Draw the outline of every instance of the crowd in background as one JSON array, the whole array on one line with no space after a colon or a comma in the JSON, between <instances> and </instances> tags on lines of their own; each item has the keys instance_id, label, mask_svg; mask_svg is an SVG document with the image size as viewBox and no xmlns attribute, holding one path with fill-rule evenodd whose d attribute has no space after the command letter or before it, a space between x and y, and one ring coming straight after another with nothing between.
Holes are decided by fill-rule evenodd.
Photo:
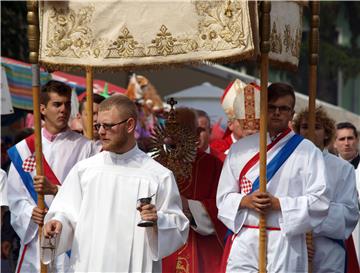
<instances>
[{"instance_id":1,"label":"crowd in background","mask_svg":"<svg viewBox=\"0 0 360 273\"><path fill-rule=\"evenodd\" d=\"M229 151L231 145L240 139L257 132L258 128L245 130L241 123L234 116L230 116L227 124L227 128L222 128L217 124L212 124L208 114L201 109L193 109L196 113L197 120L198 122L196 132L198 139L198 148L204 152L211 154L223 162ZM154 127L166 124L169 108L159 107L156 100L149 98L141 98L140 100L133 97L133 99L136 103L139 113L135 136L138 142L138 147L147 153L151 151L151 137ZM337 124L326 143L326 147L330 152L351 163L355 169L359 169L359 139L356 128L350 123L345 121ZM15 272L16 264L19 257L20 241L10 223L10 212L6 206L1 206L1 248L2 272ZM20 141L33 134L33 129L26 127L20 130L14 135L13 139L7 138L1 139L2 145L1 168L7 172L10 164L10 160L6 154L6 150ZM85 110L85 105L86 99L80 101L78 115L69 122L69 126L74 131L86 135L87 114ZM99 104L106 99L94 93L93 114L94 125L96 125L97 121ZM94 141L97 152L101 152L102 146L97 128L93 126ZM299 125L299 121L303 116L296 116L294 130L299 133L304 128ZM318 121L316 130L327 127ZM294 123L290 122L288 126L292 127Z\"/></svg>"}]
</instances>

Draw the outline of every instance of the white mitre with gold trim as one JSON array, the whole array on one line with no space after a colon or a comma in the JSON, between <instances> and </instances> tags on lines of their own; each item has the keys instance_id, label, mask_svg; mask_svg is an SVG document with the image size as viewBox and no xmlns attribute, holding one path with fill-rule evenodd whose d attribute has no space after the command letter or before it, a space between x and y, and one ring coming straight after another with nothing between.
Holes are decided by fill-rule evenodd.
<instances>
[{"instance_id":1,"label":"white mitre with gold trim","mask_svg":"<svg viewBox=\"0 0 360 273\"><path fill-rule=\"evenodd\" d=\"M260 130L260 87L254 83L248 84L238 92L234 100L233 106L235 117L240 123L242 129L247 130Z\"/></svg>"},{"instance_id":2,"label":"white mitre with gold trim","mask_svg":"<svg viewBox=\"0 0 360 273\"><path fill-rule=\"evenodd\" d=\"M224 91L224 93L222 97L221 98L221 103L225 113L227 116L229 120L231 120L235 119L235 115L233 106L236 97L245 87L246 85L247 84L238 79L236 79L236 80L230 83Z\"/></svg>"}]
</instances>

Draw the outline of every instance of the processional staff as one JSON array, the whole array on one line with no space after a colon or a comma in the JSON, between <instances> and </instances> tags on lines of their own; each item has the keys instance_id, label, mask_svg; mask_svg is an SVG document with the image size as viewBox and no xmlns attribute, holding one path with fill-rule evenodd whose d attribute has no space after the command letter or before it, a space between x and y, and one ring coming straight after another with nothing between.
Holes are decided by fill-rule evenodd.
<instances>
[{"instance_id":1,"label":"processional staff","mask_svg":"<svg viewBox=\"0 0 360 273\"><path fill-rule=\"evenodd\" d=\"M86 132L86 137L89 139L93 139L93 71L92 67L87 66L89 67L86 67L86 110L87 117Z\"/></svg>"},{"instance_id":2,"label":"processional staff","mask_svg":"<svg viewBox=\"0 0 360 273\"><path fill-rule=\"evenodd\" d=\"M310 1L311 19L310 23L311 27L310 31L309 48L309 100L308 107L309 111L308 124L309 124L308 137L313 143L315 139L315 124L316 122L315 117L317 82L317 69L319 57L319 36L320 14L320 5L319 1ZM313 241L312 234L310 231L306 236L307 245L313 246ZM308 256L308 272L312 273L312 257Z\"/></svg>"},{"instance_id":3,"label":"processional staff","mask_svg":"<svg viewBox=\"0 0 360 273\"><path fill-rule=\"evenodd\" d=\"M34 122L35 144L36 172L37 175L43 175L42 154L41 129L40 100L39 102L40 92L40 69L38 61L39 43L39 32L38 1L27 1L27 6L28 14L27 12L28 28L29 54L29 60L32 65L32 84L33 104ZM38 193L37 196L38 203L38 207L43 210L45 209L44 195ZM41 273L47 273L47 267L40 261ZM42 231L43 224L39 224L38 234L39 238L39 241L41 241Z\"/></svg>"},{"instance_id":4,"label":"processional staff","mask_svg":"<svg viewBox=\"0 0 360 273\"><path fill-rule=\"evenodd\" d=\"M260 22L261 38L260 44L261 60L261 71L260 80L261 90L260 109L261 107L260 116L260 181L259 192L266 192L266 166L267 156L266 152L267 140L267 103L268 97L267 93L268 79L269 59L270 43L270 17L271 5L270 1L263 1L261 4L261 18ZM259 273L265 273L267 261L266 260L266 216L260 213L259 228Z\"/></svg>"}]
</instances>

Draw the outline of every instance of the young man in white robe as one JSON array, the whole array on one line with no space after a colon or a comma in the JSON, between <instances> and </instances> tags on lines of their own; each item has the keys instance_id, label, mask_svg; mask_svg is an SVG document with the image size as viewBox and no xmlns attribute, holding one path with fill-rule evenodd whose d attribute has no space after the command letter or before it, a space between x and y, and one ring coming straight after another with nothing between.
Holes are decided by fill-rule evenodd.
<instances>
[{"instance_id":1,"label":"young man in white robe","mask_svg":"<svg viewBox=\"0 0 360 273\"><path fill-rule=\"evenodd\" d=\"M267 272L307 272L307 263L306 232L311 231L321 223L327 215L329 201L326 195L325 167L321 151L315 147L312 143L291 131L288 127L294 113L295 97L293 88L287 84L275 83L268 87L268 106L267 165L278 164L275 173L268 168L267 175L273 174L268 179L267 192L261 194L257 189L259 173L259 160L257 156L259 152L259 133L244 138L233 144L225 161L219 183L217 194L218 217L229 229L234 235L228 237L226 249L223 260L223 272L258 272L259 248L259 213L266 215L267 243Z\"/></svg>"},{"instance_id":2,"label":"young man in white robe","mask_svg":"<svg viewBox=\"0 0 360 273\"><path fill-rule=\"evenodd\" d=\"M123 95L116 95L107 99L100 104L97 128L103 145L103 151L95 156L76 164L69 174L61 191L56 197L45 219L44 233L46 237L58 236L59 242L56 248L56 255L63 253L71 248L71 272L161 272L161 259L175 251L186 242L189 229L189 223L182 211L181 200L172 172L155 161L137 147L135 136L137 113L135 104L127 97ZM151 204L137 206L137 199L152 196ZM153 227L140 227L136 224L141 220L154 221ZM50 254L44 252L44 262L48 263L52 258Z\"/></svg>"},{"instance_id":3,"label":"young man in white robe","mask_svg":"<svg viewBox=\"0 0 360 273\"><path fill-rule=\"evenodd\" d=\"M36 175L34 151L34 134L21 141L7 151L12 161L9 171L8 178L8 198L11 215L11 224L21 240L21 247L18 260L16 272L40 272L40 250L38 236L38 225L42 223L47 210L43 210L37 207L37 193L44 194L45 198L46 206L49 207L54 197L57 193L73 165L79 161L91 156L95 150L92 143L81 135L72 131L68 127L68 122L71 110L71 88L65 84L57 81L50 81L42 87L40 98L40 110L44 123L41 133L43 158L45 162L43 176ZM63 254L56 262L56 271L64 272L69 262L69 257Z\"/></svg>"},{"instance_id":4,"label":"young man in white robe","mask_svg":"<svg viewBox=\"0 0 360 273\"><path fill-rule=\"evenodd\" d=\"M346 257L345 248L345 240L349 238L357 223L359 218L358 195L356 188L355 172L351 164L328 152L326 148L331 142L335 136L335 123L321 107L317 107L315 114L316 119L314 144L323 152L325 163L327 178L327 188L330 193L330 204L328 216L313 232L314 244L314 248L313 271L319 273L329 273L327 272L341 273L345 272ZM295 132L299 133L305 137L308 133L308 111L307 109L300 112L295 118L293 127ZM348 258L356 259L356 256Z\"/></svg>"}]
</instances>

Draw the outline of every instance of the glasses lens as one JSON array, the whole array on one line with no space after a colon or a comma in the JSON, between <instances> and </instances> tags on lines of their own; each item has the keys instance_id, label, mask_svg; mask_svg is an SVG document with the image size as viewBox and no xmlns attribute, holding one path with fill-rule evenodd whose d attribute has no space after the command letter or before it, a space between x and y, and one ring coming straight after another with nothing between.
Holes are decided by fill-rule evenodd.
<instances>
[{"instance_id":1,"label":"glasses lens","mask_svg":"<svg viewBox=\"0 0 360 273\"><path fill-rule=\"evenodd\" d=\"M273 105L268 105L268 111L271 112L275 112L277 107Z\"/></svg>"},{"instance_id":2,"label":"glasses lens","mask_svg":"<svg viewBox=\"0 0 360 273\"><path fill-rule=\"evenodd\" d=\"M281 113L289 112L291 109L287 106L281 106L280 105L279 110Z\"/></svg>"},{"instance_id":3,"label":"glasses lens","mask_svg":"<svg viewBox=\"0 0 360 273\"><path fill-rule=\"evenodd\" d=\"M106 130L110 130L111 129L113 125L111 124L102 124L103 128Z\"/></svg>"}]
</instances>

